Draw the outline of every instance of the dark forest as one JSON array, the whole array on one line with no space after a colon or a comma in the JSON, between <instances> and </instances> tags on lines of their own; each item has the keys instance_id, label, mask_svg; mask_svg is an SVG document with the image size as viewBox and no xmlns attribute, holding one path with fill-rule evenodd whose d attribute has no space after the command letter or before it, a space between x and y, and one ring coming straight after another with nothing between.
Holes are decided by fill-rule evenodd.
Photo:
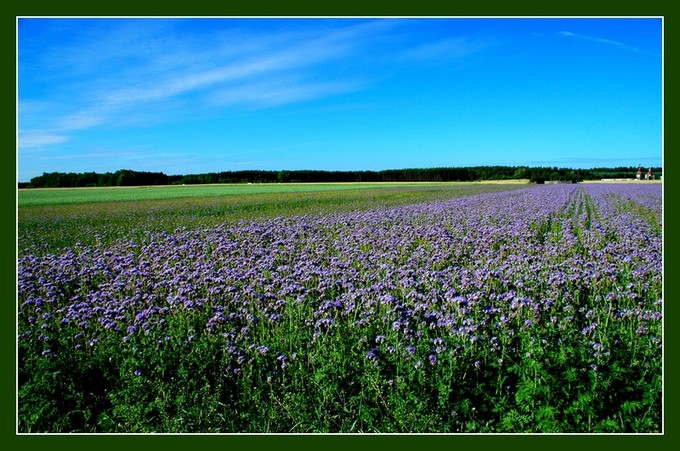
<instances>
[{"instance_id":1,"label":"dark forest","mask_svg":"<svg viewBox=\"0 0 680 451\"><path fill-rule=\"evenodd\" d=\"M628 167L577 169L550 167L502 166L477 166L469 167L413 168L373 171L276 170L242 170L183 175L167 175L161 172L148 172L125 169L103 173L90 172L78 173L49 172L33 178L28 182L19 182L18 188L48 188L134 186L233 183L309 183L358 182L435 182L527 179L533 183L559 182L576 183L586 180L613 179L635 179L639 168ZM642 171L642 179L651 169L652 179L659 179L663 173L661 167L653 167Z\"/></svg>"}]
</instances>

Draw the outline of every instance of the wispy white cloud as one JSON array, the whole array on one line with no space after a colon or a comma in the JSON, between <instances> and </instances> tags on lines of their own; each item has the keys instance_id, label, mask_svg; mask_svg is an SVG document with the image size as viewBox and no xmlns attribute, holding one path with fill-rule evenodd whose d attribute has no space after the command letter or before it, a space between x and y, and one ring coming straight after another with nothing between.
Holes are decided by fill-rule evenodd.
<instances>
[{"instance_id":1,"label":"wispy white cloud","mask_svg":"<svg viewBox=\"0 0 680 451\"><path fill-rule=\"evenodd\" d=\"M409 49L402 53L401 57L408 60L425 61L449 61L459 59L468 56L486 49L496 44L488 40L472 39L468 37L460 36L458 37L448 38L433 42L428 42L414 48Z\"/></svg>"},{"instance_id":2,"label":"wispy white cloud","mask_svg":"<svg viewBox=\"0 0 680 451\"><path fill-rule=\"evenodd\" d=\"M231 86L212 95L212 101L221 105L239 105L255 109L272 107L324 98L354 91L361 89L364 85L357 81L322 82L283 80L270 80Z\"/></svg>"},{"instance_id":3,"label":"wispy white cloud","mask_svg":"<svg viewBox=\"0 0 680 451\"><path fill-rule=\"evenodd\" d=\"M278 28L242 29L236 21L228 28L215 27L215 22L206 22L206 31L199 31L197 35L182 35L177 20L142 20L100 21L101 27L79 26L85 22L69 22L68 32L73 34L73 39L45 43L44 48L32 47L37 56L19 60L30 64L31 71L20 72L27 77L46 77L57 90L41 96L23 90L21 102L41 104L42 108L40 123L30 110L21 111L21 129L28 138L19 142L20 147L48 145L66 141L72 133L97 127L156 123L185 114L188 118L206 114L204 108L240 107L246 109L270 108L334 96L363 89L370 85L362 71L361 64L372 60L382 41L391 34L397 36L402 20L371 20L328 23L320 19L302 29ZM486 44L461 37L434 42L406 52L403 56L413 60L462 58L483 48ZM52 138L39 138L38 130L50 130ZM173 108L169 102L177 102L182 108ZM45 118L45 111L54 111L53 116Z\"/></svg>"},{"instance_id":4,"label":"wispy white cloud","mask_svg":"<svg viewBox=\"0 0 680 451\"><path fill-rule=\"evenodd\" d=\"M549 160L538 160L526 162L525 164L536 166L549 166L590 168L599 167L610 167L614 166L629 167L634 167L641 163L644 166L657 166L661 164L661 155L657 158L646 156L634 155L627 157L609 157L591 158L578 156L570 157L559 157Z\"/></svg>"},{"instance_id":5,"label":"wispy white cloud","mask_svg":"<svg viewBox=\"0 0 680 451\"><path fill-rule=\"evenodd\" d=\"M23 148L35 148L48 146L63 143L68 141L69 137L64 135L41 132L20 132L18 140L19 142L19 146Z\"/></svg>"},{"instance_id":6,"label":"wispy white cloud","mask_svg":"<svg viewBox=\"0 0 680 451\"><path fill-rule=\"evenodd\" d=\"M80 32L76 42L66 45L48 44L41 65L50 68L49 76L60 81L59 94L52 98L31 99L31 93L25 93L28 105L39 102L43 106L51 102L59 113L48 127L41 122L40 127L51 129L64 140L62 134L128 120L141 109L159 105L171 99L198 93L189 103L205 102L209 105L237 104L262 108L333 95L357 88L357 83L342 77L331 77L323 82L299 83L286 87L276 83L282 76L313 71L316 66L346 57L361 47L363 38L386 27L381 21L356 24L338 28L323 28L302 31L258 32L240 35L237 30L181 39L177 36L172 22L158 21L135 21L104 22L99 34L90 28ZM34 118L29 110L22 111L22 131L29 132ZM20 141L20 146L56 143L57 139L37 138ZM40 66L38 58L33 58L30 65L37 70Z\"/></svg>"},{"instance_id":7,"label":"wispy white cloud","mask_svg":"<svg viewBox=\"0 0 680 451\"><path fill-rule=\"evenodd\" d=\"M372 27L365 25L314 33L308 32L291 33L286 31L278 40L276 36L269 37L269 42L257 37L263 48L250 48L250 51L236 56L229 53L227 57L215 55L216 59L210 64L169 64L176 69L168 71L146 83L139 84L112 91L105 98L107 104L114 105L161 100L197 91L216 88L220 89L226 84L251 80L259 84L259 77L268 76L274 79L280 78L282 74L296 73L312 70L314 66L326 63L346 57L361 46L363 34L370 32ZM134 80L144 79L140 74L136 74ZM197 54L202 49L196 48Z\"/></svg>"},{"instance_id":8,"label":"wispy white cloud","mask_svg":"<svg viewBox=\"0 0 680 451\"><path fill-rule=\"evenodd\" d=\"M95 112L81 111L76 113L66 116L58 120L56 125L58 129L65 132L79 130L88 129L106 122L106 118L103 114L98 114Z\"/></svg>"},{"instance_id":9,"label":"wispy white cloud","mask_svg":"<svg viewBox=\"0 0 680 451\"><path fill-rule=\"evenodd\" d=\"M567 31L558 32L559 35L569 37L586 40L597 42L604 44L618 46L623 48L627 47L622 43L617 41L596 37L579 34Z\"/></svg>"},{"instance_id":10,"label":"wispy white cloud","mask_svg":"<svg viewBox=\"0 0 680 451\"><path fill-rule=\"evenodd\" d=\"M609 39L586 35L575 33L568 31L561 31L556 34L564 37L583 40L616 47L626 51L637 53L647 54L644 52L635 47L627 45L625 43L618 41Z\"/></svg>"}]
</instances>

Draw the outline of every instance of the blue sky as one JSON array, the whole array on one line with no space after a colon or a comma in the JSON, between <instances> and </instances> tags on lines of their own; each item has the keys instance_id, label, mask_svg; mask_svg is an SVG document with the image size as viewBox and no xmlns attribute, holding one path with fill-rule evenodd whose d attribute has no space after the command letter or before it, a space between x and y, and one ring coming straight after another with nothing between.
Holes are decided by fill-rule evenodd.
<instances>
[{"instance_id":1,"label":"blue sky","mask_svg":"<svg viewBox=\"0 0 680 451\"><path fill-rule=\"evenodd\" d=\"M374 170L419 167L498 165L552 166L578 168L609 166L662 166L662 18L402 18L18 18L17 25L18 180L25 181L44 172L112 172L121 169L164 172L170 175L254 169Z\"/></svg>"}]
</instances>

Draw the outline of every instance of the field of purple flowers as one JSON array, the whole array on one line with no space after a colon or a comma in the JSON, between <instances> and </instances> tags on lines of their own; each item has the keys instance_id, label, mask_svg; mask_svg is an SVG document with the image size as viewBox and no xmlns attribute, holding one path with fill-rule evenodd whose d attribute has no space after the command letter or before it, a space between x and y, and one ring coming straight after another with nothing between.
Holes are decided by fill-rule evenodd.
<instances>
[{"instance_id":1,"label":"field of purple flowers","mask_svg":"<svg viewBox=\"0 0 680 451\"><path fill-rule=\"evenodd\" d=\"M370 211L254 220L202 230L180 229L104 245L76 246L55 254L20 256L18 263L18 432L662 432L662 185L632 184L538 185L522 189Z\"/></svg>"}]
</instances>

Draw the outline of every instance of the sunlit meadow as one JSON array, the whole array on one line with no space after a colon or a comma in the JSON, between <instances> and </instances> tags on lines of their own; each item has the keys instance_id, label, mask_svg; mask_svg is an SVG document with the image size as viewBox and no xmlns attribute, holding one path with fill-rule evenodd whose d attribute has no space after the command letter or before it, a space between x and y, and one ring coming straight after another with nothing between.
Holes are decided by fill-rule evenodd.
<instances>
[{"instance_id":1,"label":"sunlit meadow","mask_svg":"<svg viewBox=\"0 0 680 451\"><path fill-rule=\"evenodd\" d=\"M252 218L203 227L186 227L57 248L21 252L18 261L18 432L251 432L304 432L581 433L662 432L662 185L640 184L556 184L360 210Z\"/></svg>"}]
</instances>

